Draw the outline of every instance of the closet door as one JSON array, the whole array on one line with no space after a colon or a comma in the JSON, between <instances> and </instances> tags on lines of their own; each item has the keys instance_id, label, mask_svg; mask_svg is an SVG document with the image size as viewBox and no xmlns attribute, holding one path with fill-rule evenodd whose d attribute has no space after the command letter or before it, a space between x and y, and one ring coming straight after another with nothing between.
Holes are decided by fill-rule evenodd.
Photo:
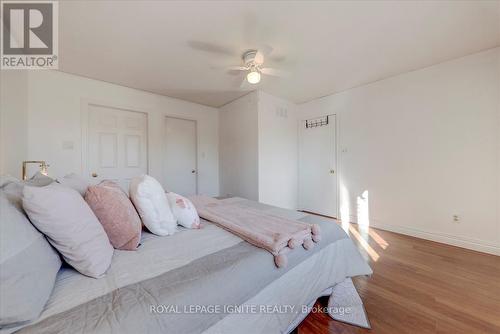
<instances>
[{"instance_id":1,"label":"closet door","mask_svg":"<svg viewBox=\"0 0 500 334\"><path fill-rule=\"evenodd\" d=\"M90 178L95 182L103 180L112 180L116 182L128 193L129 183L133 177L147 173L147 115L143 113L100 105L89 104L88 108L89 112L88 119L88 162Z\"/></svg>"},{"instance_id":2,"label":"closet door","mask_svg":"<svg viewBox=\"0 0 500 334\"><path fill-rule=\"evenodd\" d=\"M337 183L336 140L336 120L335 115L329 115L324 117L313 119L304 120L299 122L299 205L301 210L307 211L333 217L337 217Z\"/></svg>"},{"instance_id":3,"label":"closet door","mask_svg":"<svg viewBox=\"0 0 500 334\"><path fill-rule=\"evenodd\" d=\"M197 194L197 130L196 121L171 117L166 117L165 129L164 152L164 173L165 177L164 184L167 190L186 196Z\"/></svg>"}]
</instances>

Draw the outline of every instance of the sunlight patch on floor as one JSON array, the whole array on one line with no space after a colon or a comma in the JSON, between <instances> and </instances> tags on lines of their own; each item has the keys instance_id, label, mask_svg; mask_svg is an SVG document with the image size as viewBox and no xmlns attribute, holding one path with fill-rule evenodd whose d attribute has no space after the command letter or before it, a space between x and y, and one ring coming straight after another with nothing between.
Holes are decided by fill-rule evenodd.
<instances>
[{"instance_id":1,"label":"sunlight patch on floor","mask_svg":"<svg viewBox=\"0 0 500 334\"><path fill-rule=\"evenodd\" d=\"M381 248L385 250L389 245L389 243L384 240L379 234L372 229L370 229L369 232L369 234L372 238Z\"/></svg>"},{"instance_id":2,"label":"sunlight patch on floor","mask_svg":"<svg viewBox=\"0 0 500 334\"><path fill-rule=\"evenodd\" d=\"M352 226L349 226L349 232L352 236L356 237L355 238L361 246L366 252L375 263L380 257L378 253L369 245L366 239L362 237L358 231Z\"/></svg>"}]
</instances>

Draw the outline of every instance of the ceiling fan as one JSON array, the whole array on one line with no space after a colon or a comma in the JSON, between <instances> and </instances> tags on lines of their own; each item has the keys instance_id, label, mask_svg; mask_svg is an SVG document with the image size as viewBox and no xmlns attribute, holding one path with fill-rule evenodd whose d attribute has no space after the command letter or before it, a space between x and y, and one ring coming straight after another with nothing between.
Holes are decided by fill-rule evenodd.
<instances>
[{"instance_id":1,"label":"ceiling fan","mask_svg":"<svg viewBox=\"0 0 500 334\"><path fill-rule=\"evenodd\" d=\"M262 75L267 75L279 77L284 77L288 75L288 73L274 68L268 67L263 67L265 58L267 56L272 52L272 47L267 47L260 50L253 49L245 51L242 56L243 65L237 66L231 66L226 68L227 70L232 71L239 71L246 72L246 76L242 82L241 86L244 86L247 82L251 84L256 84L260 82Z\"/></svg>"},{"instance_id":2,"label":"ceiling fan","mask_svg":"<svg viewBox=\"0 0 500 334\"><path fill-rule=\"evenodd\" d=\"M280 62L284 60L285 56L270 56L274 49L270 46L265 44L258 48L245 51L241 56L242 64L237 66L211 66L212 69L226 69L229 74L238 74L245 73L245 76L241 82L240 87L244 87L247 83L256 84L260 82L262 75L266 75L278 77L284 77L288 76L288 72L269 67L263 67L266 58L270 59L273 62ZM237 55L236 51L231 48L215 44L194 40L188 41L188 45L195 50L217 54L226 57L228 56L233 57Z\"/></svg>"}]
</instances>

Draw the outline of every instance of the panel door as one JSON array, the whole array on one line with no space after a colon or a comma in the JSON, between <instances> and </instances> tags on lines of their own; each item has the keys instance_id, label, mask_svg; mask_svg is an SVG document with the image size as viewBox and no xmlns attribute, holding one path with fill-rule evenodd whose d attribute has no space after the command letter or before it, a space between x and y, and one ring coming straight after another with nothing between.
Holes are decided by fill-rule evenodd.
<instances>
[{"instance_id":1,"label":"panel door","mask_svg":"<svg viewBox=\"0 0 500 334\"><path fill-rule=\"evenodd\" d=\"M172 117L166 117L165 129L164 152L164 173L165 177L164 184L167 190L186 196L197 194L197 138L196 121L176 118Z\"/></svg>"},{"instance_id":2,"label":"panel door","mask_svg":"<svg viewBox=\"0 0 500 334\"><path fill-rule=\"evenodd\" d=\"M96 182L103 180L115 180L128 194L128 189L130 181L133 177L147 173L147 115L143 113L109 107L97 105L89 105L88 148L88 155L89 177Z\"/></svg>"},{"instance_id":3,"label":"panel door","mask_svg":"<svg viewBox=\"0 0 500 334\"><path fill-rule=\"evenodd\" d=\"M310 126L306 127L306 120L299 122L299 204L301 209L307 211L333 217L337 217L337 176L335 122L335 114L328 116L328 124L320 124L325 123L326 117L314 120L310 120Z\"/></svg>"}]
</instances>

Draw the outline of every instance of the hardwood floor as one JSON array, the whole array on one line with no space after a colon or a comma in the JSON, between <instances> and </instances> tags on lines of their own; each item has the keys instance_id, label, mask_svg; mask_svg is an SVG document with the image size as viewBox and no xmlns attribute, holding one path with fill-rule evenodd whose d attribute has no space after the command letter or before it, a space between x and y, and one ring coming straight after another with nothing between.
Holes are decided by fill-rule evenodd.
<instances>
[{"instance_id":1,"label":"hardwood floor","mask_svg":"<svg viewBox=\"0 0 500 334\"><path fill-rule=\"evenodd\" d=\"M500 257L477 252L389 232L373 229L362 233L356 225L349 225L350 234L365 258L369 260L374 273L371 277L358 277L354 282L363 301L373 330L366 330L334 321L326 314L317 313L309 315L298 328L299 334L346 333L416 333L420 334L427 333L500 333ZM323 306L327 305L327 297L316 302Z\"/></svg>"}]
</instances>

